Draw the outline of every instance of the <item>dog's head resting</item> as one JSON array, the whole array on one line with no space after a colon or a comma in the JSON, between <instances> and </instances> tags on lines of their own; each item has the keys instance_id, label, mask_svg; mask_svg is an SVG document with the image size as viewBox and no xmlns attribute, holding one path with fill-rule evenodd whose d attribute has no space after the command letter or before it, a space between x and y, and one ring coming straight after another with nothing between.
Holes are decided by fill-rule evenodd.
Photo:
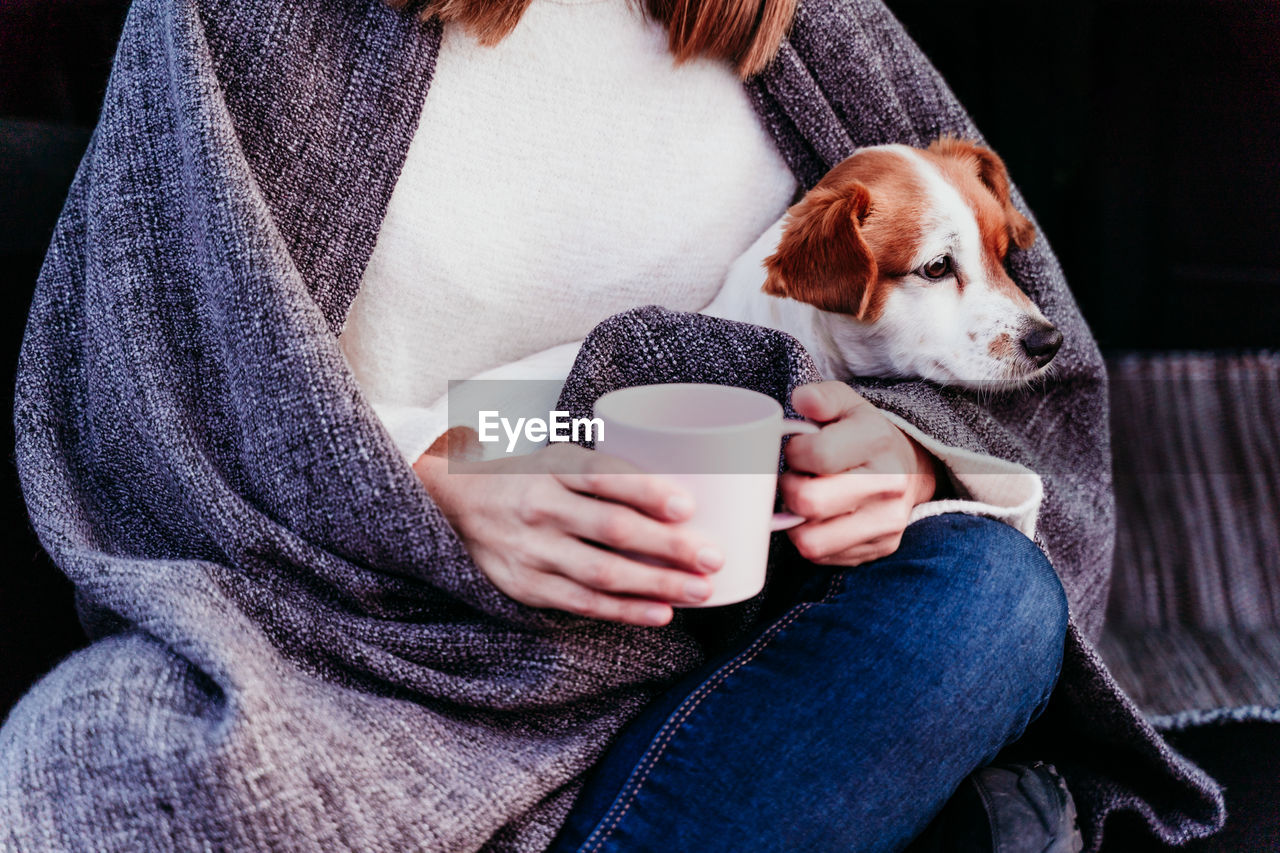
<instances>
[{"instance_id":1,"label":"dog's head resting","mask_svg":"<svg viewBox=\"0 0 1280 853\"><path fill-rule=\"evenodd\" d=\"M1033 244L1036 229L1011 204L1008 174L1000 158L988 148L947 136L923 150L895 144L862 149L832 169L805 197L790 209L776 252L766 260L765 294L799 300L834 315L826 325L838 351L856 355L851 370L983 387L1018 386L1047 370L1063 338L1007 274L1004 263L1011 246L1024 249Z\"/></svg>"}]
</instances>

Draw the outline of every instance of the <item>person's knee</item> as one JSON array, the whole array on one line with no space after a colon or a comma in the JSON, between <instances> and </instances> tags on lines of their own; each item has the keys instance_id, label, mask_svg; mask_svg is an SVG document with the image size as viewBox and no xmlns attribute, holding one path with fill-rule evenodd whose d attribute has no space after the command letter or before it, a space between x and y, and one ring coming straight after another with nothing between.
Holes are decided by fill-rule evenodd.
<instances>
[{"instance_id":1,"label":"person's knee","mask_svg":"<svg viewBox=\"0 0 1280 853\"><path fill-rule=\"evenodd\" d=\"M1048 696L1059 674L1068 617L1067 599L1059 578L1043 552L1027 537L1007 524L976 516L953 514L927 519L908 529L924 526L916 532L913 546L935 548L945 557L947 612L952 621L949 630L964 634L959 645L968 646L968 656L995 670L990 676L1016 675L1040 700Z\"/></svg>"},{"instance_id":2,"label":"person's knee","mask_svg":"<svg viewBox=\"0 0 1280 853\"><path fill-rule=\"evenodd\" d=\"M1038 684L1044 697L1051 691L1060 670L1068 618L1068 602L1061 582L1046 556L1034 542L1007 524L978 517L968 517L964 524L973 554L969 562L973 585L972 592L984 626L984 641L999 649L1008 665L1023 671Z\"/></svg>"},{"instance_id":3,"label":"person's knee","mask_svg":"<svg viewBox=\"0 0 1280 853\"><path fill-rule=\"evenodd\" d=\"M220 689L188 663L142 633L124 633L104 638L68 657L34 686L12 710L0 730L0 828L7 825L16 837L72 839L82 814L115 811L128 816L129 827L167 832L172 811L137 808L140 799L152 804L163 800L138 780L158 785L170 768L184 773L194 767L201 750L217 735L226 710ZM112 827L124 834L127 826Z\"/></svg>"}]
</instances>

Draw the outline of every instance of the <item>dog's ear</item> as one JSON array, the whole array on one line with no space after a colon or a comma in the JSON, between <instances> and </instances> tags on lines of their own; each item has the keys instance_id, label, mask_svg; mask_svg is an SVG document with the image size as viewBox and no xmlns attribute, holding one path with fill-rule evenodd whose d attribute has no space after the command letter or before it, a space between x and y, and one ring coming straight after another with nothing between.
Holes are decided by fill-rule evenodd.
<instances>
[{"instance_id":1,"label":"dog's ear","mask_svg":"<svg viewBox=\"0 0 1280 853\"><path fill-rule=\"evenodd\" d=\"M948 136L944 136L929 146L929 150L944 156L976 160L978 177L1003 208L1011 240L1020 249L1028 249L1034 242L1036 234L1034 225L1013 206L1011 198L1010 181L1007 169L1001 158L991 149L970 141Z\"/></svg>"},{"instance_id":2,"label":"dog's ear","mask_svg":"<svg viewBox=\"0 0 1280 853\"><path fill-rule=\"evenodd\" d=\"M870 310L877 270L876 261L861 232L861 227L870 210L870 194L866 186L857 181L836 186L817 186L791 208L776 252L764 261L767 277L762 289L766 294L799 300L824 310L864 319Z\"/></svg>"}]
</instances>

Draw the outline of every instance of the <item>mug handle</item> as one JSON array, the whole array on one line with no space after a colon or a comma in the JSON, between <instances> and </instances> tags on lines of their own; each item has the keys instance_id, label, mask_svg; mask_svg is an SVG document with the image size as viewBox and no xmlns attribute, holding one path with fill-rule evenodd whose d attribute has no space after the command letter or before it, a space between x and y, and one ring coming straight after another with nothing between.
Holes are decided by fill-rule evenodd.
<instances>
[{"instance_id":1,"label":"mug handle","mask_svg":"<svg viewBox=\"0 0 1280 853\"><path fill-rule=\"evenodd\" d=\"M813 434L820 431L820 426L809 421L794 419L787 419L782 421L782 436L797 434ZM787 512L779 512L773 514L770 527L771 532L785 531L806 521L804 517Z\"/></svg>"}]
</instances>

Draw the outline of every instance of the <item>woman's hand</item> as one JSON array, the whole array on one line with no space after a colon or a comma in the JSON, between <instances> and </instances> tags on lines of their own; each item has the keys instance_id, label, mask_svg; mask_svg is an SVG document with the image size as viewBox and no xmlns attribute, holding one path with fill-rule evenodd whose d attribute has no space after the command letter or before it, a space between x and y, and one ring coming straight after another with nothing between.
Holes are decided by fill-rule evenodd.
<instances>
[{"instance_id":1,"label":"woman's hand","mask_svg":"<svg viewBox=\"0 0 1280 853\"><path fill-rule=\"evenodd\" d=\"M934 458L843 382L827 381L796 388L791 403L799 414L822 425L820 433L792 436L784 453L789 470L780 479L784 507L808 520L787 532L803 557L817 564L855 566L896 552L913 507L934 497L937 480Z\"/></svg>"},{"instance_id":2,"label":"woman's hand","mask_svg":"<svg viewBox=\"0 0 1280 853\"><path fill-rule=\"evenodd\" d=\"M688 519L695 511L691 497L676 486L608 455L561 443L521 457L469 464L468 472L450 472L447 458L427 454L413 468L465 544L478 567L506 595L526 605L564 610L588 617L649 626L665 625L672 619L672 602L697 603L710 596L711 586L701 576L718 569L724 560L717 548L672 523ZM646 565L610 549L654 557L675 568Z\"/></svg>"}]
</instances>

